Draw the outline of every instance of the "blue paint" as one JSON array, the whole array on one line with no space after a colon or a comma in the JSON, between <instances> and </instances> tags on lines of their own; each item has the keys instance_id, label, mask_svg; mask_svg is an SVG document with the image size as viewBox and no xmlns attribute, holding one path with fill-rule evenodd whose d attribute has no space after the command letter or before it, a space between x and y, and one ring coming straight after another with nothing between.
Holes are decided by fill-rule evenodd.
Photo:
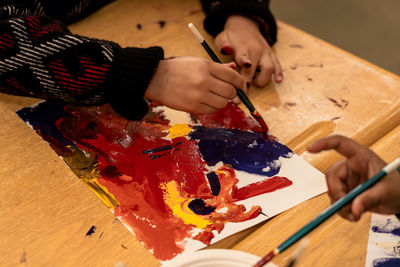
<instances>
[{"instance_id":1,"label":"blue paint","mask_svg":"<svg viewBox=\"0 0 400 267\"><path fill-rule=\"evenodd\" d=\"M218 175L214 172L207 173L207 178L210 185L211 190L213 195L216 196L220 193L221 187L219 180L219 179Z\"/></svg>"},{"instance_id":2,"label":"blue paint","mask_svg":"<svg viewBox=\"0 0 400 267\"><path fill-rule=\"evenodd\" d=\"M230 164L234 169L260 175L265 175L271 177L279 173L280 167L279 157L289 158L294 154L291 150L280 143L264 139L261 133L242 131L235 129L213 128L213 129L200 126L195 126L189 136L191 140L196 140L201 153L208 166L212 166L221 161L225 164Z\"/></svg>"},{"instance_id":3,"label":"blue paint","mask_svg":"<svg viewBox=\"0 0 400 267\"><path fill-rule=\"evenodd\" d=\"M156 148L152 149L150 149L142 151L143 154L153 154L158 152L167 151L166 153L157 155L149 155L148 157L152 159L153 160L161 157L167 155L167 154L172 152L175 147L183 143L184 142L179 142L173 145L169 145Z\"/></svg>"},{"instance_id":4,"label":"blue paint","mask_svg":"<svg viewBox=\"0 0 400 267\"><path fill-rule=\"evenodd\" d=\"M206 203L201 199L193 199L188 205L188 206L195 214L200 215L207 215L213 212L216 208L217 207L210 206L206 206Z\"/></svg>"},{"instance_id":5,"label":"blue paint","mask_svg":"<svg viewBox=\"0 0 400 267\"><path fill-rule=\"evenodd\" d=\"M390 226L391 222L391 220L390 218L385 226L372 226L370 230L376 233L385 233L392 234L398 236L400 236L400 227L396 228L394 228Z\"/></svg>"},{"instance_id":6,"label":"blue paint","mask_svg":"<svg viewBox=\"0 0 400 267\"><path fill-rule=\"evenodd\" d=\"M173 148L173 146L169 145L165 146L159 147L158 148L150 149L142 151L143 154L151 154L162 151L169 150Z\"/></svg>"},{"instance_id":7,"label":"blue paint","mask_svg":"<svg viewBox=\"0 0 400 267\"><path fill-rule=\"evenodd\" d=\"M92 226L91 227L88 231L85 236L89 236L93 234L95 232L96 228L94 225Z\"/></svg>"},{"instance_id":8,"label":"blue paint","mask_svg":"<svg viewBox=\"0 0 400 267\"><path fill-rule=\"evenodd\" d=\"M381 258L373 261L373 266L376 267L396 267L400 266L400 258Z\"/></svg>"},{"instance_id":9,"label":"blue paint","mask_svg":"<svg viewBox=\"0 0 400 267\"><path fill-rule=\"evenodd\" d=\"M35 129L40 129L41 133L54 138L64 145L64 146L73 145L71 141L65 138L55 125L56 121L60 119L72 115L64 110L64 105L60 103L52 102L42 102L36 106L24 108L16 112L19 116L23 120L31 125Z\"/></svg>"}]
</instances>

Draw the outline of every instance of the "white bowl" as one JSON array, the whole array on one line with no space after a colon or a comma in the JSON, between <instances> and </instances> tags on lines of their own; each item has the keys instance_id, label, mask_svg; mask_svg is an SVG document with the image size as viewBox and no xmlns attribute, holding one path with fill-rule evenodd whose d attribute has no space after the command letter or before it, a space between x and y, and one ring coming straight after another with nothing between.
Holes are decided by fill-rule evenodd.
<instances>
[{"instance_id":1,"label":"white bowl","mask_svg":"<svg viewBox=\"0 0 400 267\"><path fill-rule=\"evenodd\" d=\"M179 256L174 259L163 264L162 267L224 267L228 266L233 267L251 267L260 260L260 257L244 252L236 250L226 249L205 249L190 253L185 253ZM267 267L277 266L270 263L264 266Z\"/></svg>"}]
</instances>

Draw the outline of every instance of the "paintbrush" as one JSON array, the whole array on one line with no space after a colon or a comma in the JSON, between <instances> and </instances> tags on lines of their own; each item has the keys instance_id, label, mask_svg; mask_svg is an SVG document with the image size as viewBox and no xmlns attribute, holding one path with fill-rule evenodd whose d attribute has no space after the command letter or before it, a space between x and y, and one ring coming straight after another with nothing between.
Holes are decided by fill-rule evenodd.
<instances>
[{"instance_id":1,"label":"paintbrush","mask_svg":"<svg viewBox=\"0 0 400 267\"><path fill-rule=\"evenodd\" d=\"M250 112L254 119L260 124L266 134L268 131L268 127L264 120L258 111L257 111L252 103L243 90L235 87L237 95L242 102L247 108ZM203 37L192 23L189 23L188 26L199 41L210 57L213 61L218 63L222 63L221 61L208 44Z\"/></svg>"},{"instance_id":2,"label":"paintbrush","mask_svg":"<svg viewBox=\"0 0 400 267\"><path fill-rule=\"evenodd\" d=\"M359 185L342 198L337 201L324 211L317 217L294 234L272 251L270 252L254 265L253 267L260 267L271 261L274 257L288 248L310 232L342 208L349 203L356 197L375 184L382 179L386 175L400 166L400 157L399 157L387 165L378 173L370 179L364 183Z\"/></svg>"}]
</instances>

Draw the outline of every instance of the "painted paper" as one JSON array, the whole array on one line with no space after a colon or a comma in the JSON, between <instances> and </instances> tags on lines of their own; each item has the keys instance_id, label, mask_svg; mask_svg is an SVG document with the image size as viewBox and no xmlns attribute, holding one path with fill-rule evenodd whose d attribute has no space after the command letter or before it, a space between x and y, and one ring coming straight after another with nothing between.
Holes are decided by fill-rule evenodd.
<instances>
[{"instance_id":1,"label":"painted paper","mask_svg":"<svg viewBox=\"0 0 400 267\"><path fill-rule=\"evenodd\" d=\"M43 137L71 169L104 203L160 261L168 261L185 252L197 250L265 220L327 190L324 176L273 137L264 135L262 129L254 120L232 103L212 115L194 115L173 110L153 103L148 114L140 121L129 121L115 114L107 105L99 107L71 107L49 102L43 102L32 107L24 108L16 113Z\"/></svg>"},{"instance_id":2,"label":"painted paper","mask_svg":"<svg viewBox=\"0 0 400 267\"><path fill-rule=\"evenodd\" d=\"M366 267L379 267L400 266L400 220L396 216L392 215L383 215L372 213L371 217L371 221L366 260Z\"/></svg>"}]
</instances>

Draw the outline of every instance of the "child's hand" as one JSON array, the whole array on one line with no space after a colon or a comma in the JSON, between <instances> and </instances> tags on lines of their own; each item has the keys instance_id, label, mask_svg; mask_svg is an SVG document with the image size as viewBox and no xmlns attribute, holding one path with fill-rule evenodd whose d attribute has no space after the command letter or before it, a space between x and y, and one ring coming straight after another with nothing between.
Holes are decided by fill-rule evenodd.
<instances>
[{"instance_id":1,"label":"child's hand","mask_svg":"<svg viewBox=\"0 0 400 267\"><path fill-rule=\"evenodd\" d=\"M359 184L364 182L369 179L381 170L387 164L371 150L346 137L340 136L331 136L317 141L307 147L308 151L314 153L325 150L334 149L347 158L336 163L327 171L326 176L328 187L328 193L333 203L345 195ZM400 212L400 175L398 171L393 171L372 187L364 192L354 199L352 203L343 208L339 213L343 217L349 220L354 221L358 220L363 212L370 211L385 214L395 214Z\"/></svg>"},{"instance_id":2,"label":"child's hand","mask_svg":"<svg viewBox=\"0 0 400 267\"><path fill-rule=\"evenodd\" d=\"M236 95L235 87L244 89L245 85L245 81L243 77L234 70L236 63L221 64L212 62L208 60L190 57L180 57L166 60L161 60L157 70L153 76L145 93L145 98L165 105L171 108L192 113L202 114L207 113L212 113L226 106L229 100L232 100Z\"/></svg>"},{"instance_id":3,"label":"child's hand","mask_svg":"<svg viewBox=\"0 0 400 267\"><path fill-rule=\"evenodd\" d=\"M282 72L280 63L276 56L267 42L261 34L259 30L259 25L254 21L248 18L238 15L232 15L227 20L223 31L215 37L215 46L223 52L221 53L233 55L237 64L242 68L240 72L248 84L253 84L259 87L264 87L270 80L273 73L274 75L275 81L279 83L282 81Z\"/></svg>"}]
</instances>

